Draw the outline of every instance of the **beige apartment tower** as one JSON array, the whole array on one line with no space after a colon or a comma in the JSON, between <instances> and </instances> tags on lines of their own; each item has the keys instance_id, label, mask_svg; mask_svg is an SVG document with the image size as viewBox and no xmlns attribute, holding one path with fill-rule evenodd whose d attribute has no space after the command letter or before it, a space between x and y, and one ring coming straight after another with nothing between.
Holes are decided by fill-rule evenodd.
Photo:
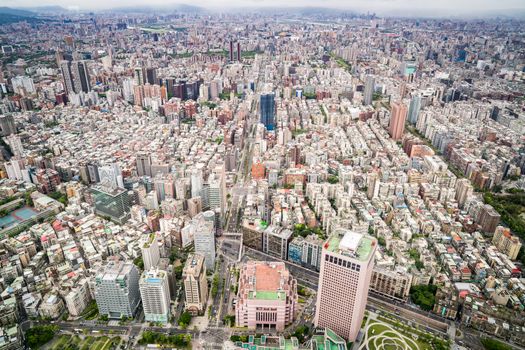
<instances>
[{"instance_id":1,"label":"beige apartment tower","mask_svg":"<svg viewBox=\"0 0 525 350\"><path fill-rule=\"evenodd\" d=\"M370 282L374 264L374 257L377 246L377 240L370 236L357 233L343 229L338 229L324 244L322 253L315 319L315 327L332 329L335 333L349 341L355 341L361 326L367 301Z\"/></svg>"},{"instance_id":2,"label":"beige apartment tower","mask_svg":"<svg viewBox=\"0 0 525 350\"><path fill-rule=\"evenodd\" d=\"M184 268L182 278L184 282L185 298L186 298L185 305L185 310L194 315L198 315L204 312L208 295L208 288L206 276L206 267L204 263L205 257L199 254L189 255Z\"/></svg>"}]
</instances>

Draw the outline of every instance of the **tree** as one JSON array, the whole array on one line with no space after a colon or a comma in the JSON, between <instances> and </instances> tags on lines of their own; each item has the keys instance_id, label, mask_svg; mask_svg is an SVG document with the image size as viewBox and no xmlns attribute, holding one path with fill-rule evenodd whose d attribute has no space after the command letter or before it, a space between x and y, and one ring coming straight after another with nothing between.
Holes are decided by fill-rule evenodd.
<instances>
[{"instance_id":1,"label":"tree","mask_svg":"<svg viewBox=\"0 0 525 350\"><path fill-rule=\"evenodd\" d=\"M509 346L495 339L489 338L483 338L482 337L481 342L483 346L486 350L512 350L512 347Z\"/></svg>"},{"instance_id":2,"label":"tree","mask_svg":"<svg viewBox=\"0 0 525 350\"><path fill-rule=\"evenodd\" d=\"M45 325L47 326L35 326L29 329L26 333L26 341L28 346L33 349L37 349L44 345L52 339L58 330L58 326Z\"/></svg>"},{"instance_id":3,"label":"tree","mask_svg":"<svg viewBox=\"0 0 525 350\"><path fill-rule=\"evenodd\" d=\"M192 317L192 315L188 312L187 311L182 313L179 319L179 325L184 328L188 326L190 324Z\"/></svg>"},{"instance_id":4,"label":"tree","mask_svg":"<svg viewBox=\"0 0 525 350\"><path fill-rule=\"evenodd\" d=\"M435 302L435 294L437 290L437 286L433 285L419 285L411 287L410 292L410 296L413 302L418 305L424 310L428 311L432 310Z\"/></svg>"},{"instance_id":5,"label":"tree","mask_svg":"<svg viewBox=\"0 0 525 350\"><path fill-rule=\"evenodd\" d=\"M339 181L338 177L334 175L330 175L327 180L330 184L335 184L339 182Z\"/></svg>"},{"instance_id":6,"label":"tree","mask_svg":"<svg viewBox=\"0 0 525 350\"><path fill-rule=\"evenodd\" d=\"M139 269L144 270L144 265L143 258L141 257L137 257L133 262L135 266L137 266Z\"/></svg>"}]
</instances>

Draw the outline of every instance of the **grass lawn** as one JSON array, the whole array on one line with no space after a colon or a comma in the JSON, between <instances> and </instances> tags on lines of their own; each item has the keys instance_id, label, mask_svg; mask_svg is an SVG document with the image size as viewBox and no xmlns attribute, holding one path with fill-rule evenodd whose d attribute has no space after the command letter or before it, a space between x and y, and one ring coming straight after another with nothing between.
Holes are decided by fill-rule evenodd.
<instances>
[{"instance_id":1,"label":"grass lawn","mask_svg":"<svg viewBox=\"0 0 525 350\"><path fill-rule=\"evenodd\" d=\"M50 349L53 350L68 350L70 346L75 345L80 350L109 350L113 344L117 345L121 342L119 337L112 337L104 336L98 337L88 336L83 339L77 335L61 335L55 339Z\"/></svg>"}]
</instances>

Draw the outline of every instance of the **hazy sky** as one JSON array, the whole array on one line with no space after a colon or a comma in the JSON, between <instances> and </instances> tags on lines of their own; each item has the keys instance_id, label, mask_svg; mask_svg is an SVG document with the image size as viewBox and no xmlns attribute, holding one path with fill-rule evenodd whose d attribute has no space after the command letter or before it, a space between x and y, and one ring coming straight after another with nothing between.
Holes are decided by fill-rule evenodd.
<instances>
[{"instance_id":1,"label":"hazy sky","mask_svg":"<svg viewBox=\"0 0 525 350\"><path fill-rule=\"evenodd\" d=\"M139 5L160 5L179 4L184 3L214 9L241 7L271 7L275 6L284 7L297 7L314 6L349 9L361 11L374 11L380 13L411 13L448 14L452 15L479 13L485 13L493 11L499 13L503 10L515 9L525 11L525 0L442 0L436 1L414 0L189 0L185 1L155 0L0 0L0 6L24 7L50 5L59 5L65 7L77 7L83 10L88 9L102 9L116 7L123 7Z\"/></svg>"}]
</instances>

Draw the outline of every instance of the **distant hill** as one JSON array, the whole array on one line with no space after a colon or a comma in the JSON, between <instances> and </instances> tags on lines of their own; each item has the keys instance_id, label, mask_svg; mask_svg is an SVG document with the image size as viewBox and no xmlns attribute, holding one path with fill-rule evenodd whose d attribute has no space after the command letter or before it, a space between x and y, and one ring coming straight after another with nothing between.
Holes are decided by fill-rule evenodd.
<instances>
[{"instance_id":1,"label":"distant hill","mask_svg":"<svg viewBox=\"0 0 525 350\"><path fill-rule=\"evenodd\" d=\"M0 7L0 25L4 25L14 23L25 21L29 23L38 23L44 21L48 23L49 19L45 19L38 16L37 13L30 11L26 9L21 9L6 7Z\"/></svg>"},{"instance_id":2,"label":"distant hill","mask_svg":"<svg viewBox=\"0 0 525 350\"><path fill-rule=\"evenodd\" d=\"M206 11L204 8L196 6L184 4L174 5L164 5L154 6L156 5L148 6L139 6L119 7L110 9L109 11L117 12L122 13L155 13L160 12L167 13L171 12L194 13L201 13Z\"/></svg>"},{"instance_id":3,"label":"distant hill","mask_svg":"<svg viewBox=\"0 0 525 350\"><path fill-rule=\"evenodd\" d=\"M25 17L30 17L35 16L35 13L27 10L18 9L14 8L6 7L0 7L0 14Z\"/></svg>"},{"instance_id":4,"label":"distant hill","mask_svg":"<svg viewBox=\"0 0 525 350\"><path fill-rule=\"evenodd\" d=\"M30 7L24 8L18 8L19 10L23 10L30 11L34 13L43 14L51 14L69 12L69 10L61 6L55 5L56 6L51 5L49 6Z\"/></svg>"}]
</instances>

